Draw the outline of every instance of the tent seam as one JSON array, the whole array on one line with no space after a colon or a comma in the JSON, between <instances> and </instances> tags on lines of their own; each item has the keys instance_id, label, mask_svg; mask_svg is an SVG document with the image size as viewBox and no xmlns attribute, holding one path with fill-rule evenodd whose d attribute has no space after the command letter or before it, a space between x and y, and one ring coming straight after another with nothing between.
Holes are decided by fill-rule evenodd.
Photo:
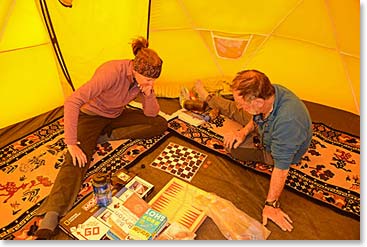
<instances>
[{"instance_id":1,"label":"tent seam","mask_svg":"<svg viewBox=\"0 0 367 247\"><path fill-rule=\"evenodd\" d=\"M12 3L9 8L8 14L6 16L2 30L0 32L0 42L1 42L3 35L5 31L5 26L7 26L7 24L10 18L10 16L13 11L10 10L13 10L16 2L16 0L13 0Z\"/></svg>"},{"instance_id":2,"label":"tent seam","mask_svg":"<svg viewBox=\"0 0 367 247\"><path fill-rule=\"evenodd\" d=\"M248 59L247 61L244 65L245 68L247 63L248 64L259 51L261 47L265 46L264 45L270 38L278 27L286 20L288 16L292 13L300 6L303 1L304 0L300 0L296 5L296 6L289 11L273 28L269 34L265 35L265 39L261 43Z\"/></svg>"},{"instance_id":3,"label":"tent seam","mask_svg":"<svg viewBox=\"0 0 367 247\"><path fill-rule=\"evenodd\" d=\"M337 52L339 55L342 65L343 68L346 75L347 81L352 93L355 106L358 112L359 113L360 113L360 109L356 95L354 90L349 72L347 68L346 63L341 54L340 46L337 39L337 35L335 23L333 20L330 10L330 5L328 0L324 0L325 6L327 10L327 14L329 17L332 28L333 34Z\"/></svg>"},{"instance_id":4,"label":"tent seam","mask_svg":"<svg viewBox=\"0 0 367 247\"><path fill-rule=\"evenodd\" d=\"M192 18L188 13L182 0L177 0L179 3L188 19L190 20L191 30L193 30L197 31L198 34L201 39L205 45L209 54L213 59L213 61L216 66L218 70L222 76L223 78L224 74L223 69L222 69L217 61L216 57L214 56L209 47L207 43L203 38L201 34L196 27L195 23L193 22Z\"/></svg>"}]
</instances>

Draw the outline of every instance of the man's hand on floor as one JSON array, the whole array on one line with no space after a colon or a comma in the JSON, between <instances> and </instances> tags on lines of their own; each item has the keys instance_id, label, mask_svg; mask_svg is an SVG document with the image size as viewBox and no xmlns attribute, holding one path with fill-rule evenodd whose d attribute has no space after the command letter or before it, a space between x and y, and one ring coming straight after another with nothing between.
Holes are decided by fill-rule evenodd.
<instances>
[{"instance_id":1,"label":"man's hand on floor","mask_svg":"<svg viewBox=\"0 0 367 247\"><path fill-rule=\"evenodd\" d=\"M265 206L263 210L262 216L263 218L263 224L264 226L268 224L267 223L268 219L272 220L275 224L279 226L283 231L287 231L291 232L293 229L292 222L293 224L293 222L287 214L283 212L280 208L276 208L269 206Z\"/></svg>"}]
</instances>

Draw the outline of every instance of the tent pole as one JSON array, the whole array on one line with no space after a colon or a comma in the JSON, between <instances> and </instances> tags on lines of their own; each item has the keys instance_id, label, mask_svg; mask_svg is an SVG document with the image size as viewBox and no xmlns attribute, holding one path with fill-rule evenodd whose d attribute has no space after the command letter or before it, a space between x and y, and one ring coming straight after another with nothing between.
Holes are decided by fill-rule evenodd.
<instances>
[{"instance_id":1,"label":"tent pole","mask_svg":"<svg viewBox=\"0 0 367 247\"><path fill-rule=\"evenodd\" d=\"M55 32L53 28L50 16L47 7L46 1L44 0L40 0L40 5L42 10L42 14L44 18L45 24L47 28L53 47L56 54L57 59L64 75L68 83L72 89L75 92L75 88L73 84L69 74L64 60L57 40Z\"/></svg>"},{"instance_id":2,"label":"tent pole","mask_svg":"<svg viewBox=\"0 0 367 247\"><path fill-rule=\"evenodd\" d=\"M149 40L150 25L150 21L151 7L151 0L149 0L148 9L148 17L147 28L147 32L146 39Z\"/></svg>"}]
</instances>

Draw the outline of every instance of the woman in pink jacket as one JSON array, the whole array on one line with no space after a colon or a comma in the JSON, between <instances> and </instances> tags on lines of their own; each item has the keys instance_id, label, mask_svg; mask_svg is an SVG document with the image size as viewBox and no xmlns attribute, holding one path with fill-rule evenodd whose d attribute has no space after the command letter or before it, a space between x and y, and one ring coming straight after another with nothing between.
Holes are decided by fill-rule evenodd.
<instances>
[{"instance_id":1,"label":"woman in pink jacket","mask_svg":"<svg viewBox=\"0 0 367 247\"><path fill-rule=\"evenodd\" d=\"M99 139L109 139L148 138L162 134L167 128L167 121L158 115L160 108L153 89L154 81L160 76L162 61L155 51L149 49L147 40L141 37L132 42L132 47L135 58L131 60L115 60L106 62L99 67L91 79L77 90L65 101L64 108L65 132L65 141L68 150L64 164L62 165L50 194L38 213L46 215L36 233L37 239L51 239L60 217L70 210L76 198L89 165L96 146ZM125 106L139 95L142 101L143 110L134 110Z\"/></svg>"}]
</instances>

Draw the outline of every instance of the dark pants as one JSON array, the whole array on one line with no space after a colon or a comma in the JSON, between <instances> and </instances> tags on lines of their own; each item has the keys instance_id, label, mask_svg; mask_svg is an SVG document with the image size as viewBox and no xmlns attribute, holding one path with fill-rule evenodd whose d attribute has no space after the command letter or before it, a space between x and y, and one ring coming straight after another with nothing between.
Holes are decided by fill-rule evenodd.
<instances>
[{"instance_id":1,"label":"dark pants","mask_svg":"<svg viewBox=\"0 0 367 247\"><path fill-rule=\"evenodd\" d=\"M263 148L260 148L256 147L254 142L253 141L253 137L258 134L254 132L252 132L247 136L245 141L238 147L235 149L230 149L230 152L232 156L236 159L243 161L251 161L260 162L269 165L274 165L274 162L272 157L270 153L265 151Z\"/></svg>"},{"instance_id":2,"label":"dark pants","mask_svg":"<svg viewBox=\"0 0 367 247\"><path fill-rule=\"evenodd\" d=\"M80 112L78 123L78 140L81 148L87 157L87 163L84 167L74 166L69 151L66 155L65 161L61 167L49 196L39 209L39 214L43 214L49 211L56 211L61 216L70 210L75 200L80 189L85 175L89 167L91 159L96 147L98 138L102 133L116 131L121 139L134 138L134 139L149 138L162 134L167 128L167 121L163 118L159 116L155 117L146 117L141 110L125 109L123 113L118 117L114 119L97 116L93 116Z\"/></svg>"}]
</instances>

